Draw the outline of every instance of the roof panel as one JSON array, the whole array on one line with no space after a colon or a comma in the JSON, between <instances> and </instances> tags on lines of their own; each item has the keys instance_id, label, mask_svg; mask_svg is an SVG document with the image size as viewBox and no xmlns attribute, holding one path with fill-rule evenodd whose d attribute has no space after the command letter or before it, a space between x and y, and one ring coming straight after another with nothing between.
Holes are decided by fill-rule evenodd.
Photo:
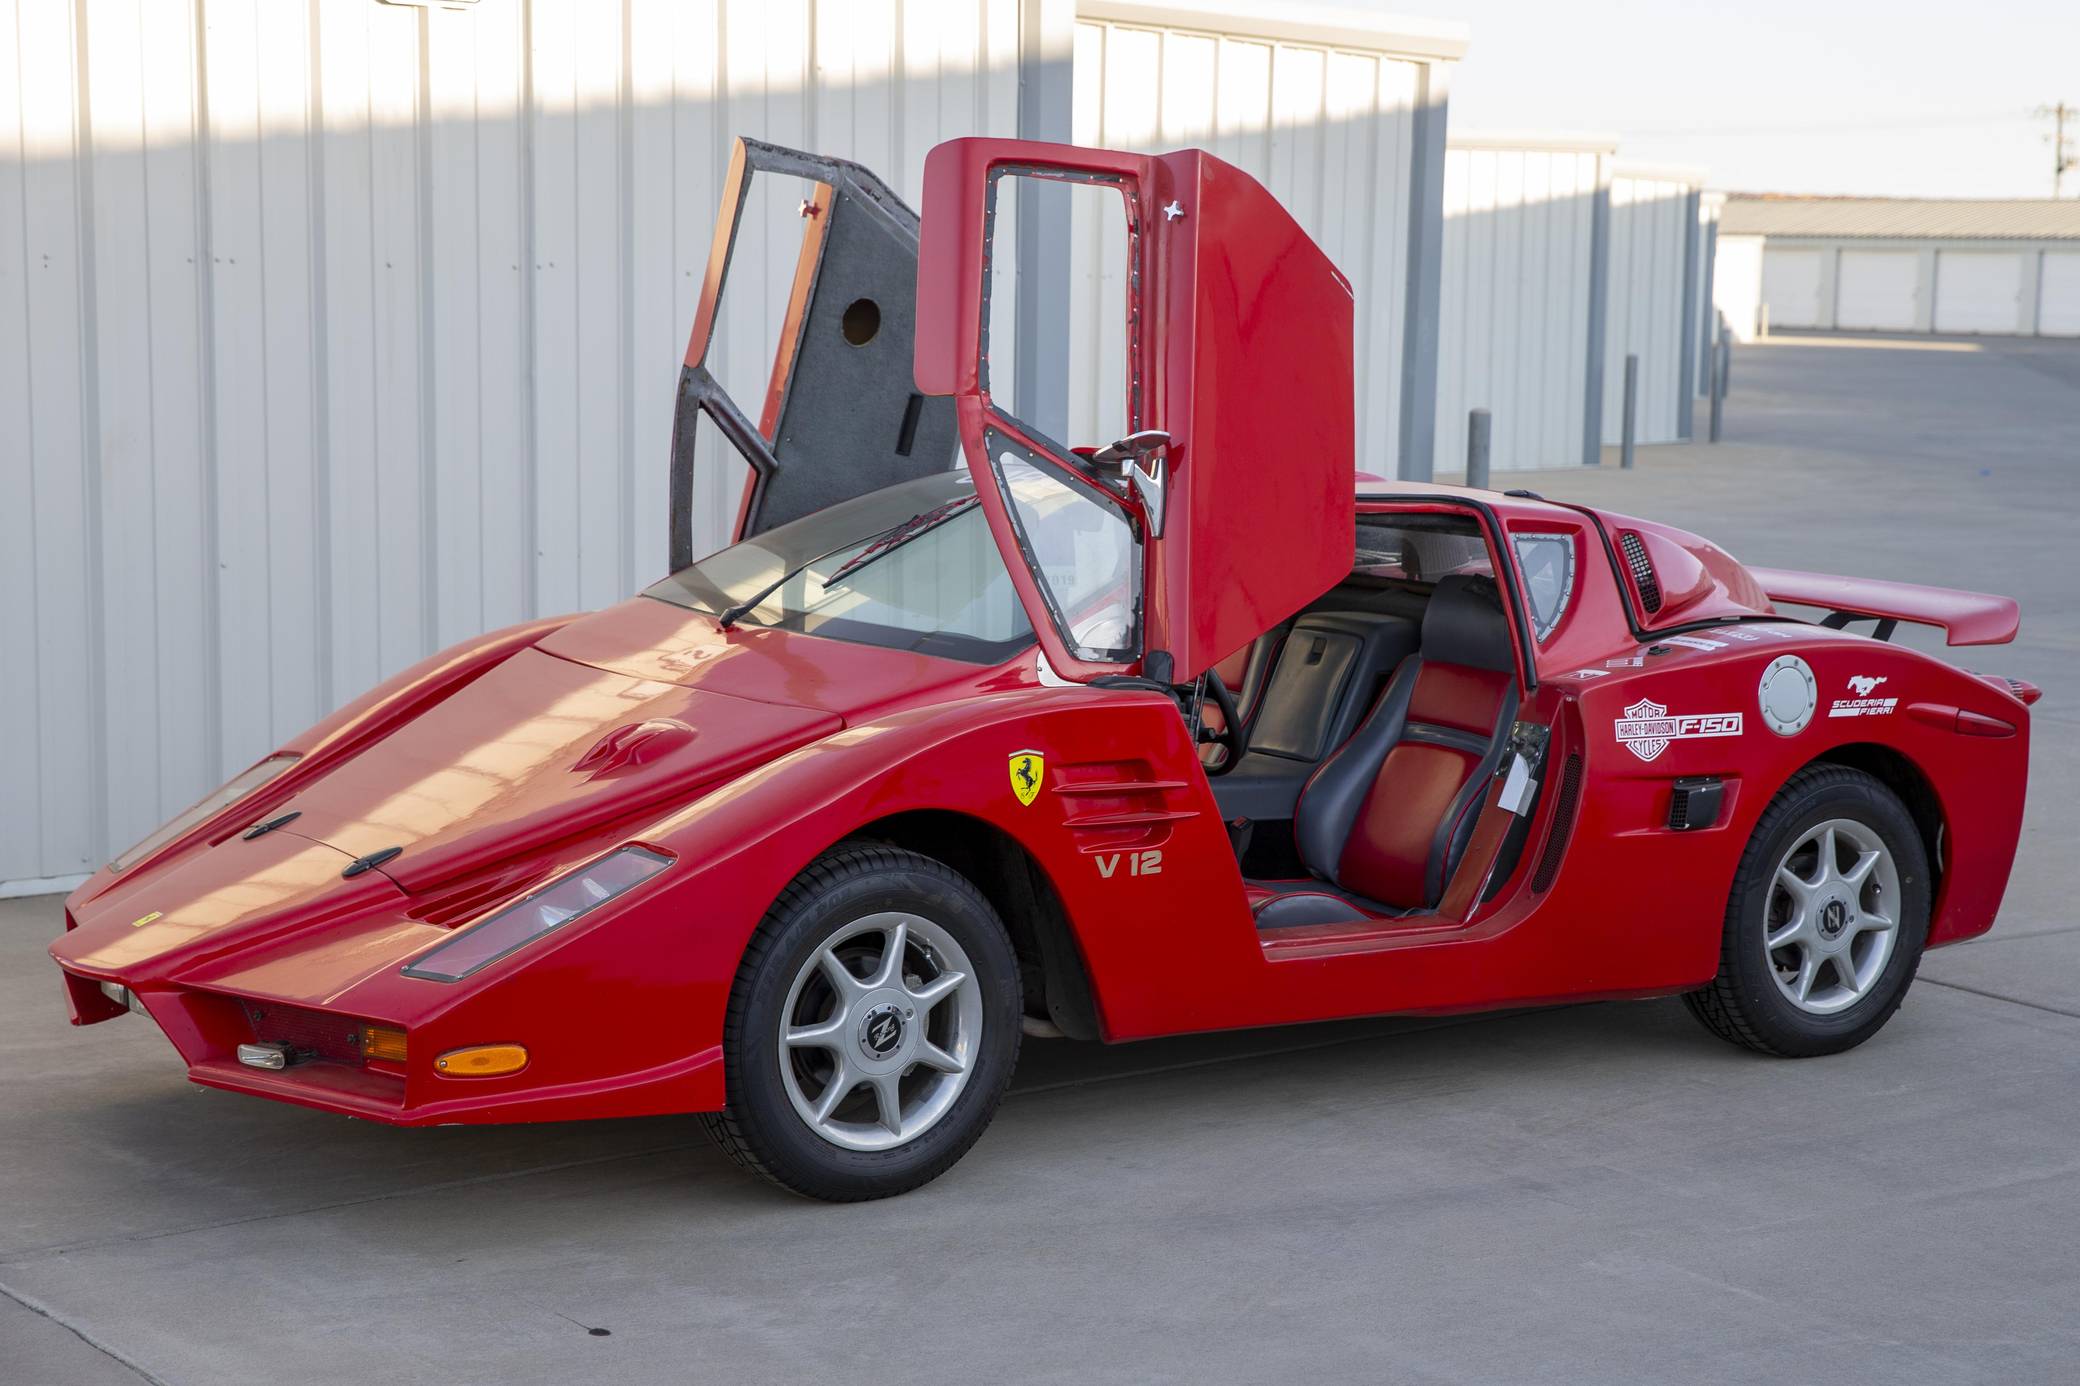
<instances>
[{"instance_id":1,"label":"roof panel","mask_svg":"<svg viewBox=\"0 0 2080 1386\"><path fill-rule=\"evenodd\" d=\"M2034 240L2080 240L2080 200L1955 200L1787 196L1730 194L1726 201L1719 230L1728 235L1910 239Z\"/></svg>"}]
</instances>

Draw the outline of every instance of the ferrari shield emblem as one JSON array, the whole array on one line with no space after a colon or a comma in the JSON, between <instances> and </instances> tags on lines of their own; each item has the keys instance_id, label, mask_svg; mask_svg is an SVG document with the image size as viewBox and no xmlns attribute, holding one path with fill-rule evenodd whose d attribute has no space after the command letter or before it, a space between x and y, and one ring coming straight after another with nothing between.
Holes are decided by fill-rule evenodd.
<instances>
[{"instance_id":1,"label":"ferrari shield emblem","mask_svg":"<svg viewBox=\"0 0 2080 1386\"><path fill-rule=\"evenodd\" d=\"M1009 776L1014 795L1022 805L1030 806L1038 796L1042 785L1045 765L1043 754L1037 751L1026 750L1012 753L1009 758Z\"/></svg>"}]
</instances>

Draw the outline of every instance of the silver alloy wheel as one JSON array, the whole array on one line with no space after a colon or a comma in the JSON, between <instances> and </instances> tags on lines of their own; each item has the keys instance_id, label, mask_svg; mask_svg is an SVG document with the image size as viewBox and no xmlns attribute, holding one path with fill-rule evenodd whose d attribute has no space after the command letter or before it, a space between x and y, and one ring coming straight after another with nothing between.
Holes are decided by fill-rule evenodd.
<instances>
[{"instance_id":1,"label":"silver alloy wheel","mask_svg":"<svg viewBox=\"0 0 2080 1386\"><path fill-rule=\"evenodd\" d=\"M1875 830L1853 819L1832 819L1812 827L1795 841L1779 862L1769 887L1764 924L1764 951L1773 977L1786 999L1808 1014L1829 1015L1845 1010L1865 997L1885 970L1895 943L1900 884L1893 856Z\"/></svg>"},{"instance_id":2,"label":"silver alloy wheel","mask_svg":"<svg viewBox=\"0 0 2080 1386\"><path fill-rule=\"evenodd\" d=\"M886 1150L922 1135L946 1115L966 1085L978 1054L983 1020L983 991L965 952L945 929L920 915L888 911L862 917L836 931L801 965L789 990L776 1043L783 1083L797 1114L823 1139L848 1150Z\"/></svg>"}]
</instances>

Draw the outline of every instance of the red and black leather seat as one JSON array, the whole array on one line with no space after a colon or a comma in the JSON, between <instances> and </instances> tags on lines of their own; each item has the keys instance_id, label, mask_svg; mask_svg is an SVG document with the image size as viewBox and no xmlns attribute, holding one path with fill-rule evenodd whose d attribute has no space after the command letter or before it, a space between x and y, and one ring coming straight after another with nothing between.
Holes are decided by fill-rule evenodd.
<instances>
[{"instance_id":1,"label":"red and black leather seat","mask_svg":"<svg viewBox=\"0 0 2080 1386\"><path fill-rule=\"evenodd\" d=\"M1353 921L1435 909L1471 836L1482 794L1506 752L1518 705L1511 630L1494 583L1487 577L1453 575L1439 579L1423 615L1420 653L1403 661L1363 723L1316 771L1301 795L1294 814L1295 845L1314 880L1256 884L1252 906L1261 929Z\"/></svg>"}]
</instances>

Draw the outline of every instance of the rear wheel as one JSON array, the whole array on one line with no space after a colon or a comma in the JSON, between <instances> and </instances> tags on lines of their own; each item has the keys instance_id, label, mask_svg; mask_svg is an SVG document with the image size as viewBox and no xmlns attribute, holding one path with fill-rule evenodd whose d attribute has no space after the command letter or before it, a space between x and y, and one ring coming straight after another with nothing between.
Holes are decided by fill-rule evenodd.
<instances>
[{"instance_id":1,"label":"rear wheel","mask_svg":"<svg viewBox=\"0 0 2080 1386\"><path fill-rule=\"evenodd\" d=\"M1735 1044L1773 1055L1796 1057L1842 1052L1870 1038L1899 1007L1918 967L1928 924L1931 894L1926 853L1917 827L1900 799L1877 778L1847 767L1819 766L1795 775L1765 811L1743 855L1725 916L1720 967L1711 985L1684 998L1693 1014L1712 1032Z\"/></svg>"},{"instance_id":2,"label":"rear wheel","mask_svg":"<svg viewBox=\"0 0 2080 1386\"><path fill-rule=\"evenodd\" d=\"M749 946L733 988L723 1042L729 1107L706 1121L711 1132L738 1163L797 1194L834 1201L855 1201L902 1193L934 1178L958 1160L986 1127L1008 1083L1020 1039L1020 984L1015 952L996 912L970 882L937 861L885 846L855 844L839 847L810 866L780 895Z\"/></svg>"}]
</instances>

